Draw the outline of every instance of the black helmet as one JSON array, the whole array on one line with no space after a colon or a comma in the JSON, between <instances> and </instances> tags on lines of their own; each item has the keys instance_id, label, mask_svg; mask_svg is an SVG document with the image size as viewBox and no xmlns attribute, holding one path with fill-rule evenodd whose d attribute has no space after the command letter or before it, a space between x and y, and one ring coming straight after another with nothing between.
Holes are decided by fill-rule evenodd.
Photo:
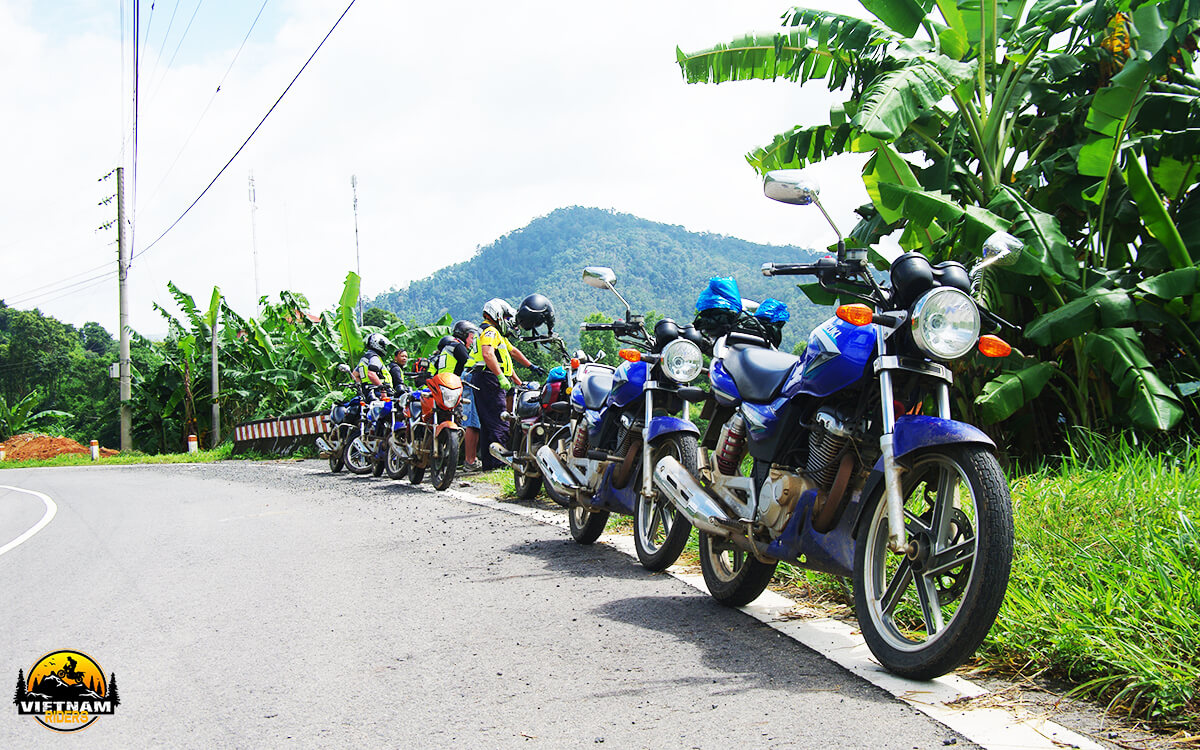
<instances>
[{"instance_id":1,"label":"black helmet","mask_svg":"<svg viewBox=\"0 0 1200 750\"><path fill-rule=\"evenodd\" d=\"M459 341L456 337L450 335L446 335L439 340L435 351L439 351L444 348L450 346L452 346Z\"/></svg>"},{"instance_id":2,"label":"black helmet","mask_svg":"<svg viewBox=\"0 0 1200 750\"><path fill-rule=\"evenodd\" d=\"M515 317L516 324L524 330L531 331L541 325L545 325L548 333L552 331L554 323L554 313L552 304L544 295L534 293L528 296L521 302Z\"/></svg>"},{"instance_id":3,"label":"black helmet","mask_svg":"<svg viewBox=\"0 0 1200 750\"><path fill-rule=\"evenodd\" d=\"M477 337L480 333L480 328L472 322L467 320L459 320L454 323L451 332L454 338L465 343L470 334L475 334Z\"/></svg>"}]
</instances>

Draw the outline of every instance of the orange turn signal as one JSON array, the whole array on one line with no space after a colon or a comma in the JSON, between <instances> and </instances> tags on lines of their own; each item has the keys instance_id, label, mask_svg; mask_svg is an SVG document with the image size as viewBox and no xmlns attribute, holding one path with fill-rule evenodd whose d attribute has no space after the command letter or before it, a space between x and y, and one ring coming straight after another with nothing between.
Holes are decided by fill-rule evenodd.
<instances>
[{"instance_id":1,"label":"orange turn signal","mask_svg":"<svg viewBox=\"0 0 1200 750\"><path fill-rule=\"evenodd\" d=\"M1000 338L994 335L989 334L980 337L978 344L979 351L985 356L993 358L1001 358L1006 357L1012 352L1012 347Z\"/></svg>"},{"instance_id":2,"label":"orange turn signal","mask_svg":"<svg viewBox=\"0 0 1200 750\"><path fill-rule=\"evenodd\" d=\"M874 314L873 310L864 304L856 303L839 306L836 311L836 316L841 319L856 326L865 326L872 322Z\"/></svg>"},{"instance_id":3,"label":"orange turn signal","mask_svg":"<svg viewBox=\"0 0 1200 750\"><path fill-rule=\"evenodd\" d=\"M618 351L618 355L620 358L630 362L640 362L642 356L640 351L635 349L622 349Z\"/></svg>"},{"instance_id":4,"label":"orange turn signal","mask_svg":"<svg viewBox=\"0 0 1200 750\"><path fill-rule=\"evenodd\" d=\"M577 358L572 358L570 361L570 366L573 370L578 368L580 364L580 360Z\"/></svg>"}]
</instances>

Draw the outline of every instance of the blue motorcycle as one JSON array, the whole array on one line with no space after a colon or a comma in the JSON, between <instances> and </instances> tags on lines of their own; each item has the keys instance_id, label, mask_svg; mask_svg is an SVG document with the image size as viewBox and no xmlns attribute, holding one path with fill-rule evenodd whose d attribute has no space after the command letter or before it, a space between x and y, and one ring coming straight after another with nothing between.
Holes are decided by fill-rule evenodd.
<instances>
[{"instance_id":1,"label":"blue motorcycle","mask_svg":"<svg viewBox=\"0 0 1200 750\"><path fill-rule=\"evenodd\" d=\"M809 264L764 264L764 276L809 275L828 291L867 303L840 306L835 315L812 332L801 358L779 351L745 313L732 316L712 332L710 426L701 443L708 455L698 471L668 456L655 462L655 483L698 530L701 573L712 596L724 604L741 607L765 589L779 561L853 579L856 614L866 643L882 665L900 676L928 680L961 665L983 641L1003 601L1011 566L1013 527L1010 495L991 440L978 428L952 419L949 363L979 351L988 356L1004 356L1009 346L996 336L980 336L982 320L998 326L1004 322L976 303L975 293L987 265L1015 263L1022 249L1016 238L998 232L985 244L982 262L971 272L955 261L933 264L918 252L905 253L890 265L890 286L882 288L868 269L865 250L847 250L839 235L838 255ZM779 170L766 176L765 195L788 204L820 206L816 187L797 170Z\"/></svg>"},{"instance_id":2,"label":"blue motorcycle","mask_svg":"<svg viewBox=\"0 0 1200 750\"><path fill-rule=\"evenodd\" d=\"M668 457L687 470L697 470L699 429L687 418L686 403L706 399L704 390L687 386L703 372L702 337L690 326L682 328L668 318L658 322L650 335L642 315L636 315L614 287L615 275L610 268L590 267L583 271L585 284L614 292L626 307L626 317L609 323L583 324L583 331L611 330L619 341L634 346L618 352L624 362L616 368L594 362L580 363L569 403L571 422L562 430L569 440L551 439L536 452L537 465L547 483L568 500L569 525L574 540L589 545L600 537L611 513L634 516L636 550L641 563L650 570L661 571L675 562L691 534L691 526L652 483L652 466Z\"/></svg>"}]
</instances>

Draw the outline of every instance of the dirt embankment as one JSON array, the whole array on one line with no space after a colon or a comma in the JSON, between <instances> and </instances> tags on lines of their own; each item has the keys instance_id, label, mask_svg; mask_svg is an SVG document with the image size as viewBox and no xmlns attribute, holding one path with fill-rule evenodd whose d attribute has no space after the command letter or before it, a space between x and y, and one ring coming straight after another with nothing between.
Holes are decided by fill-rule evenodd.
<instances>
[{"instance_id":1,"label":"dirt embankment","mask_svg":"<svg viewBox=\"0 0 1200 750\"><path fill-rule=\"evenodd\" d=\"M77 453L88 454L89 448L69 438L33 433L23 433L11 437L0 445L5 450L6 460L16 461L23 460L40 460L52 458L59 455ZM101 447L100 456L116 455L118 451Z\"/></svg>"}]
</instances>

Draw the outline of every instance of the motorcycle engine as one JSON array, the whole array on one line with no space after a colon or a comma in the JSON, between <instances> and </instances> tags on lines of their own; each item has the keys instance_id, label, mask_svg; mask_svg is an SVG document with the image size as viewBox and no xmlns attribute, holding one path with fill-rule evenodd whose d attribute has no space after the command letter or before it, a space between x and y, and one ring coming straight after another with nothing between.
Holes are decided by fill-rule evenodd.
<instances>
[{"instance_id":1,"label":"motorcycle engine","mask_svg":"<svg viewBox=\"0 0 1200 750\"><path fill-rule=\"evenodd\" d=\"M853 430L845 417L835 409L830 407L822 407L814 416L809 438L809 449L806 465L806 472L821 489L829 489L837 473L839 453L853 434Z\"/></svg>"},{"instance_id":2,"label":"motorcycle engine","mask_svg":"<svg viewBox=\"0 0 1200 750\"><path fill-rule=\"evenodd\" d=\"M817 488L809 478L796 474L793 470L773 465L758 494L758 521L771 529L776 535L782 532L791 516L797 501L805 491Z\"/></svg>"}]
</instances>

